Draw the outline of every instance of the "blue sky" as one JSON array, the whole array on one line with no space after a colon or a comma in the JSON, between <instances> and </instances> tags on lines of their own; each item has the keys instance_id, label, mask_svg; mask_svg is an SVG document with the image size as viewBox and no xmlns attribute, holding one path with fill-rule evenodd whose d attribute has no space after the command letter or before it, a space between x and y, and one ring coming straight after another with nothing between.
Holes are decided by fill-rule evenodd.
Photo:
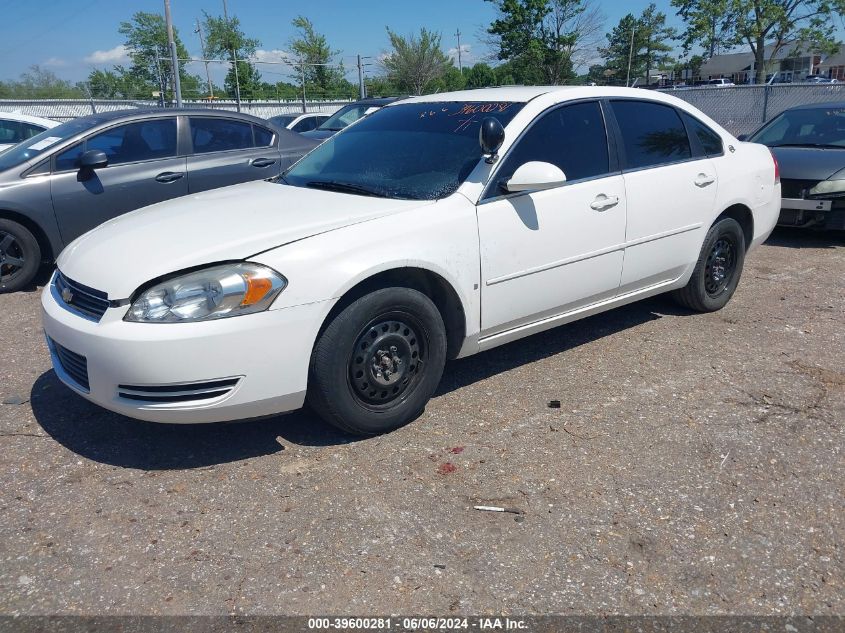
<instances>
[{"instance_id":1,"label":"blue sky","mask_svg":"<svg viewBox=\"0 0 845 633\"><path fill-rule=\"evenodd\" d=\"M338 57L350 70L354 67L356 53L376 57L389 48L385 25L402 34L414 32L423 26L441 33L444 50L456 49L455 31L461 29L465 63L483 59L489 52L480 40L494 16L493 5L483 0L319 0L312 2L289 0L228 0L229 15L238 15L246 34L260 39L261 59L277 59L294 34L290 21L300 13L312 20L318 31L326 35L331 45L342 52ZM3 36L0 40L0 79L13 79L34 63L48 68L63 78L75 81L84 79L92 69L126 62L117 26L137 11L163 12L163 0L0 0L0 14L3 18ZM201 57L199 40L194 31L195 21L205 10L212 14L222 14L222 0L170 0L174 23L192 56ZM639 13L648 4L647 0L626 1L610 0L598 3L607 17L605 30L609 30L627 12ZM285 80L286 70L280 66L258 65L268 81ZM670 24L681 26L667 0L655 2L668 15ZM190 71L201 75L201 66L195 65ZM221 78L225 71L221 69L215 75ZM378 72L372 66L368 72Z\"/></svg>"}]
</instances>

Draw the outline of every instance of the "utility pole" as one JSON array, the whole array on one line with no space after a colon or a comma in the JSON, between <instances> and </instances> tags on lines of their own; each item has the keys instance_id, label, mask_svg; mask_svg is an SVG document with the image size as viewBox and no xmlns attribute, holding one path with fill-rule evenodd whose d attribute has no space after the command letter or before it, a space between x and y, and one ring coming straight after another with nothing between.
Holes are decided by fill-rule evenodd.
<instances>
[{"instance_id":1,"label":"utility pole","mask_svg":"<svg viewBox=\"0 0 845 633\"><path fill-rule=\"evenodd\" d=\"M634 37L636 26L632 25L631 37L631 41L630 45L629 54L628 66L626 76L626 87L628 87L629 83L633 52L634 41Z\"/></svg>"},{"instance_id":2,"label":"utility pole","mask_svg":"<svg viewBox=\"0 0 845 633\"><path fill-rule=\"evenodd\" d=\"M459 28L456 33L457 41L457 53L458 59L459 71L462 75L462 58L461 43L460 39L461 33Z\"/></svg>"},{"instance_id":3,"label":"utility pole","mask_svg":"<svg viewBox=\"0 0 845 633\"><path fill-rule=\"evenodd\" d=\"M170 9L170 0L164 0L165 10L165 16L168 40L170 50L173 73L173 78L175 90L176 106L182 108L182 103L180 77L177 50L174 38L173 28Z\"/></svg>"},{"instance_id":4,"label":"utility pole","mask_svg":"<svg viewBox=\"0 0 845 633\"><path fill-rule=\"evenodd\" d=\"M357 56L358 79L359 85L359 99L364 99L366 96L366 92L363 77L363 70L362 59L360 53Z\"/></svg>"},{"instance_id":5,"label":"utility pole","mask_svg":"<svg viewBox=\"0 0 845 633\"><path fill-rule=\"evenodd\" d=\"M302 59L300 66L301 70L302 92L302 112L306 113L306 104L305 81L305 63Z\"/></svg>"},{"instance_id":6,"label":"utility pole","mask_svg":"<svg viewBox=\"0 0 845 633\"><path fill-rule=\"evenodd\" d=\"M196 19L196 29L195 31L199 36L202 54L204 60L207 77L208 88L209 92L209 96L213 101L214 95L212 82L210 78L209 65L206 54L204 43L203 34L199 19Z\"/></svg>"},{"instance_id":7,"label":"utility pole","mask_svg":"<svg viewBox=\"0 0 845 633\"><path fill-rule=\"evenodd\" d=\"M229 41L233 64L236 93L236 108L237 112L241 112L241 102L239 82L237 60L236 52L233 43ZM226 24L228 30L230 27L227 10L227 4L226 0L222 0L223 2L224 17Z\"/></svg>"}]
</instances>

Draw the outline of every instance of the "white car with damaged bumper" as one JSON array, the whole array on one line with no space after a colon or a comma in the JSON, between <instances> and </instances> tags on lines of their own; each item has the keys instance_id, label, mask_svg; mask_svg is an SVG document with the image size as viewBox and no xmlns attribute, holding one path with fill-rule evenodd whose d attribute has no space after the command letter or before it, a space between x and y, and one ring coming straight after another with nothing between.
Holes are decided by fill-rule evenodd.
<instances>
[{"instance_id":1,"label":"white car with damaged bumper","mask_svg":"<svg viewBox=\"0 0 845 633\"><path fill-rule=\"evenodd\" d=\"M779 213L780 191L774 160L766 147L739 141L699 111L672 96L636 90L588 87L546 88L484 89L414 98L387 106L322 144L277 179L234 186L148 207L110 221L73 242L58 258L58 269L42 296L44 327L58 377L74 391L108 409L143 420L185 423L224 421L275 414L299 408L307 401L321 417L347 431L364 435L388 431L417 418L436 389L447 359L465 356L642 298L667 291L693 310L710 311L723 307L737 288L746 254L769 236Z\"/></svg>"}]
</instances>

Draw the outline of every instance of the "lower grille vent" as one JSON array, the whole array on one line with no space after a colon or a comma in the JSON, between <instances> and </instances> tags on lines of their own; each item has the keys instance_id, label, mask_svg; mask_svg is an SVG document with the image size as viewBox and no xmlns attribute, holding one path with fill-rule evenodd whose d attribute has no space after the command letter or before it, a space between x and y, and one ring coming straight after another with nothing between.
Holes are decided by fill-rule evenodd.
<instances>
[{"instance_id":1,"label":"lower grille vent","mask_svg":"<svg viewBox=\"0 0 845 633\"><path fill-rule=\"evenodd\" d=\"M156 403L180 403L210 400L223 396L231 392L241 379L237 377L194 383L173 384L156 386L142 385L118 385L118 395L122 398L141 402Z\"/></svg>"}]
</instances>

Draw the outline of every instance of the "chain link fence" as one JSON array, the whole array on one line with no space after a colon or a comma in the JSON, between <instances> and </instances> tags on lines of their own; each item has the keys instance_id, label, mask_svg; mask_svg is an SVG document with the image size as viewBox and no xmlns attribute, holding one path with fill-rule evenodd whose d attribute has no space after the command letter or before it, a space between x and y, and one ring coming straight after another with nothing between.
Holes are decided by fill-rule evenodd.
<instances>
[{"instance_id":1,"label":"chain link fence","mask_svg":"<svg viewBox=\"0 0 845 633\"><path fill-rule=\"evenodd\" d=\"M791 84L711 87L666 89L660 91L679 98L698 108L735 135L751 133L762 124L788 108L800 105L838 101L845 102L845 83L817 85Z\"/></svg>"},{"instance_id":2,"label":"chain link fence","mask_svg":"<svg viewBox=\"0 0 845 633\"><path fill-rule=\"evenodd\" d=\"M159 102L154 100L57 100L0 100L0 112L17 112L28 115L63 121L94 113L121 110L159 107ZM241 112L264 118L285 114L297 114L302 112L302 100L297 101L241 101ZM351 100L308 100L305 105L308 112L333 113ZM238 108L235 101L224 100L204 101L183 101L184 107L234 111Z\"/></svg>"}]
</instances>

